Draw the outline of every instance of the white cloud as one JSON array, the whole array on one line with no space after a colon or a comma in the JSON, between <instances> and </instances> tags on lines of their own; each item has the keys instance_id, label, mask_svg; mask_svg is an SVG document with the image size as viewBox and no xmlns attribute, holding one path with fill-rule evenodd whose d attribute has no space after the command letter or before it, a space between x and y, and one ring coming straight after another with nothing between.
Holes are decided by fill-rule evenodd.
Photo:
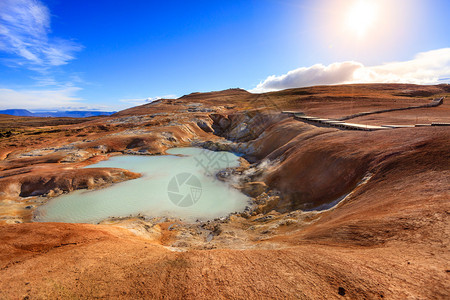
<instances>
[{"instance_id":1,"label":"white cloud","mask_svg":"<svg viewBox=\"0 0 450 300\"><path fill-rule=\"evenodd\" d=\"M26 90L0 89L0 109L18 109L41 110L71 110L78 109L82 110L87 109L104 109L104 107L87 105L81 102L82 99L74 95L82 88L76 87L67 87L62 89L50 90Z\"/></svg>"},{"instance_id":2,"label":"white cloud","mask_svg":"<svg viewBox=\"0 0 450 300\"><path fill-rule=\"evenodd\" d=\"M340 63L335 63L325 66L321 64L317 64L310 67L304 67L293 70L284 75L278 76L273 75L268 77L265 81L262 82L254 89L250 92L262 92L286 89L291 88L318 85L324 85L348 82L352 80L354 72L363 66L361 64L354 62L344 62Z\"/></svg>"},{"instance_id":3,"label":"white cloud","mask_svg":"<svg viewBox=\"0 0 450 300\"><path fill-rule=\"evenodd\" d=\"M51 86L57 86L61 84L52 76L35 76L30 78L36 82L35 85L36 86L40 87ZM68 84L70 84L69 82Z\"/></svg>"},{"instance_id":4,"label":"white cloud","mask_svg":"<svg viewBox=\"0 0 450 300\"><path fill-rule=\"evenodd\" d=\"M50 25L50 13L47 7L43 3L38 0L0 0L0 50L8 53L16 57L15 63L19 65L25 65L31 69L39 71L44 71L53 66L57 66L67 64L70 60L74 59L74 52L81 50L82 46L72 41L63 39L51 38L49 34L51 30Z\"/></svg>"},{"instance_id":5,"label":"white cloud","mask_svg":"<svg viewBox=\"0 0 450 300\"><path fill-rule=\"evenodd\" d=\"M350 61L335 63L325 66L321 64L300 68L290 71L286 74L278 76L274 75L270 76L250 91L256 93L308 86L353 83L403 83L426 84L435 84L442 83L442 79L450 77L450 48L443 48L417 54L412 60L401 62L395 62L387 63L377 66L367 67L358 62Z\"/></svg>"},{"instance_id":6,"label":"white cloud","mask_svg":"<svg viewBox=\"0 0 450 300\"><path fill-rule=\"evenodd\" d=\"M354 76L354 81L369 82L387 82L398 83L431 84L440 83L440 79L450 76L450 48L444 48L417 54L414 59L403 62L393 62L384 64L379 66L367 67L356 70Z\"/></svg>"}]
</instances>

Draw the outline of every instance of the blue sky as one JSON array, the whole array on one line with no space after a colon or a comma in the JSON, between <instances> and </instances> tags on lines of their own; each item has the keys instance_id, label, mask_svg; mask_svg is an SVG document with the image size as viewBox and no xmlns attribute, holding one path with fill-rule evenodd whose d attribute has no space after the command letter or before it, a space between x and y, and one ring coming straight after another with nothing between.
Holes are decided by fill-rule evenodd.
<instances>
[{"instance_id":1,"label":"blue sky","mask_svg":"<svg viewBox=\"0 0 450 300\"><path fill-rule=\"evenodd\" d=\"M93 109L116 110L143 103L157 97L178 97L191 92L217 90L238 87L257 92L320 84L332 84L356 82L405 82L429 84L447 82L450 75L450 22L447 15L450 11L450 1L426 0L323 0L194 1L44 0L0 0L0 109L12 108L45 109ZM350 13L363 2L362 8L357 11L355 21Z\"/></svg>"}]
</instances>

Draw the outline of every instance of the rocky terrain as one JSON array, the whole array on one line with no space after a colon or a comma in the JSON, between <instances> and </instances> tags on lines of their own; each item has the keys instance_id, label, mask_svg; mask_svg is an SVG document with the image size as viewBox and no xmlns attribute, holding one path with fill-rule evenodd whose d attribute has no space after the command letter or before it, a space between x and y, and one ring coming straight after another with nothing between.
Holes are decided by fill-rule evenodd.
<instances>
[{"instance_id":1,"label":"rocky terrain","mask_svg":"<svg viewBox=\"0 0 450 300\"><path fill-rule=\"evenodd\" d=\"M368 131L346 130L299 121L283 111L295 111L322 118L338 119L369 111L425 105L435 98L450 96L449 85L424 86L401 84L372 84L362 85L322 86L259 94L237 89L206 93L195 93L176 99L167 99L128 109L107 117L75 118L43 118L0 116L0 299L74 298L164 298L187 299L219 298L372 299L447 299L450 295L450 221L450 126L429 126ZM78 189L96 189L141 176L125 169L82 168L118 154L163 155L168 148L194 146L215 150L227 150L244 154L240 167L219 172L217 178L228 182L251 197L253 204L245 210L217 220L189 223L172 218L138 215L125 218L111 218L96 224L32 223L34 210L53 197ZM393 124L408 125L450 122L450 105L447 97L440 106L396 111L351 118L347 122L375 125Z\"/></svg>"}]
</instances>

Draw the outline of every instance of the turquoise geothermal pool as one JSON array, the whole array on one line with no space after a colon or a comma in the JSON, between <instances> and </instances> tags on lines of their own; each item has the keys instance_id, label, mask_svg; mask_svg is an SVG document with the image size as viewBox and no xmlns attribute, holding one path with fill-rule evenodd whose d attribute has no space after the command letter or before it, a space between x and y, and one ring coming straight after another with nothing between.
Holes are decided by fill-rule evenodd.
<instances>
[{"instance_id":1,"label":"turquoise geothermal pool","mask_svg":"<svg viewBox=\"0 0 450 300\"><path fill-rule=\"evenodd\" d=\"M203 148L173 148L167 151L170 155L150 156L133 156L127 155L117 156L88 167L108 167L123 168L144 175L137 179L121 182L99 190L79 190L54 198L36 210L34 220L41 222L96 223L110 217L123 217L140 214L152 217L159 217L163 216L180 218L187 221L204 220L225 216L233 212L244 210L248 203L249 198L227 184L216 179L215 175L218 171L226 168L239 166L239 156L229 152L212 152Z\"/></svg>"}]
</instances>

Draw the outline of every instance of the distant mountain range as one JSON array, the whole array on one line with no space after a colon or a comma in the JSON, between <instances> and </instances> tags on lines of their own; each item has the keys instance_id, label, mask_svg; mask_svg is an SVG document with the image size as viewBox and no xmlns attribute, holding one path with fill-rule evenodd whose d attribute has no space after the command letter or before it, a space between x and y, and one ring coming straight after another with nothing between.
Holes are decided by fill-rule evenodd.
<instances>
[{"instance_id":1,"label":"distant mountain range","mask_svg":"<svg viewBox=\"0 0 450 300\"><path fill-rule=\"evenodd\" d=\"M103 115L108 116L116 112L96 111L49 111L31 112L25 109L8 109L6 110L0 110L0 114L4 114L16 116L35 117L68 117L79 118L88 117L99 116Z\"/></svg>"}]
</instances>

